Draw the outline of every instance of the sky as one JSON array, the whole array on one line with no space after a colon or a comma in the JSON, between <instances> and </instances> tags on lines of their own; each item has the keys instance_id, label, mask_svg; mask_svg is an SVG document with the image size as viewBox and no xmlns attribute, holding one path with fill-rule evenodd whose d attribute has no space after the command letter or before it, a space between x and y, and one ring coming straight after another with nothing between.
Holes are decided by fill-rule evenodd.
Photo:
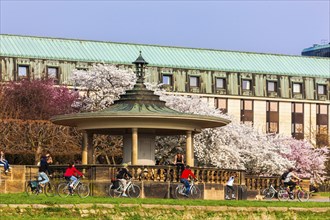
<instances>
[{"instance_id":1,"label":"sky","mask_svg":"<svg viewBox=\"0 0 330 220\"><path fill-rule=\"evenodd\" d=\"M303 49L318 44L330 43L330 0L277 0L269 1L265 0L253 1L236 0L228 1L176 1L172 0L164 1L115 1L105 0L101 1L59 0L55 1L39 0L32 1L28 0L0 0L0 34L9 34L90 40L160 45L199 48L280 54L299 55Z\"/></svg>"}]
</instances>

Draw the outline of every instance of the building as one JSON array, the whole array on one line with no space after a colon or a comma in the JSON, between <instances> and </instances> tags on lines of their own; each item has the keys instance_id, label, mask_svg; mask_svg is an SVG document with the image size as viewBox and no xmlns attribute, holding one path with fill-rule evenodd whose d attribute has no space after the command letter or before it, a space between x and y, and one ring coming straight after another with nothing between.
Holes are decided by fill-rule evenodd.
<instances>
[{"instance_id":1,"label":"building","mask_svg":"<svg viewBox=\"0 0 330 220\"><path fill-rule=\"evenodd\" d=\"M311 47L303 49L302 53L302 56L313 56L326 57L330 57L330 43L326 44L321 44L323 45L314 44L313 47Z\"/></svg>"},{"instance_id":2,"label":"building","mask_svg":"<svg viewBox=\"0 0 330 220\"><path fill-rule=\"evenodd\" d=\"M298 139L308 139L315 142L317 136L328 137L330 132L330 58L325 58L298 56L204 49L152 45L106 42L10 35L0 35L0 81L20 80L26 78L53 78L60 84L70 84L69 79L70 74L73 69L87 69L95 63L110 63L118 65L124 68L133 68L131 63L139 52L143 51L143 56L149 63L147 71L148 81L162 83L169 92L185 95L199 95L211 105L215 106L223 111L235 116L237 120L254 125L259 130L270 133L281 133L292 136Z\"/></svg>"}]
</instances>

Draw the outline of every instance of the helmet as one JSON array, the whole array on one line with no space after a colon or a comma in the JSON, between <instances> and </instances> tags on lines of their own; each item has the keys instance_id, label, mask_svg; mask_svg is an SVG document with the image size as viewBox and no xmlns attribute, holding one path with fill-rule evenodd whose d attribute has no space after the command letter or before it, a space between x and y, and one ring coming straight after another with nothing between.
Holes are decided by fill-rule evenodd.
<instances>
[{"instance_id":1,"label":"helmet","mask_svg":"<svg viewBox=\"0 0 330 220\"><path fill-rule=\"evenodd\" d=\"M124 166L122 167L128 167L128 164L126 163L121 164Z\"/></svg>"}]
</instances>

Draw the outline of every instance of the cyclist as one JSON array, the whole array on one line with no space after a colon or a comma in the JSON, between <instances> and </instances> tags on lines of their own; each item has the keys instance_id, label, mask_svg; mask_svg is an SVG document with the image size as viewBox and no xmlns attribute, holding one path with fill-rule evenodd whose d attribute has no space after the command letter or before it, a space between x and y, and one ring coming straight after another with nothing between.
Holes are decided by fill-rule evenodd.
<instances>
[{"instance_id":1,"label":"cyclist","mask_svg":"<svg viewBox=\"0 0 330 220\"><path fill-rule=\"evenodd\" d=\"M77 178L75 175L80 175L78 176L84 177L84 176L80 171L76 169L73 162L72 162L68 164L70 165L69 166L66 170L64 174L65 179L69 181L70 180L72 181L70 185L71 188L73 188L73 187L76 183L78 179Z\"/></svg>"},{"instance_id":2,"label":"cyclist","mask_svg":"<svg viewBox=\"0 0 330 220\"><path fill-rule=\"evenodd\" d=\"M123 186L123 192L122 196L125 197L127 197L127 194L125 193L127 186L127 181L126 179L127 177L132 178L132 176L128 170L128 168L127 170L128 165L127 163L123 163L123 166L119 171L116 177L122 184Z\"/></svg>"},{"instance_id":3,"label":"cyclist","mask_svg":"<svg viewBox=\"0 0 330 220\"><path fill-rule=\"evenodd\" d=\"M186 166L182 173L180 178L180 182L184 184L186 189L186 193L183 195L188 197L188 196L190 192L190 184L188 180L189 177L191 177L195 179L196 181L197 179L190 169L190 167L191 166L187 165Z\"/></svg>"},{"instance_id":4,"label":"cyclist","mask_svg":"<svg viewBox=\"0 0 330 220\"><path fill-rule=\"evenodd\" d=\"M46 156L42 156L40 161L39 163L39 167L38 180L40 181L39 184L42 187L44 187L46 183L50 182L49 181L49 178L47 174L48 173L49 175L50 171L49 168L49 164L47 162L47 158Z\"/></svg>"},{"instance_id":5,"label":"cyclist","mask_svg":"<svg viewBox=\"0 0 330 220\"><path fill-rule=\"evenodd\" d=\"M302 180L295 174L294 169L295 168L291 168L288 170L288 174L287 174L285 179L284 180L284 186L286 187L288 186L290 190L290 199L292 196L292 192L296 185L296 182L292 180L294 179L298 180Z\"/></svg>"}]
</instances>

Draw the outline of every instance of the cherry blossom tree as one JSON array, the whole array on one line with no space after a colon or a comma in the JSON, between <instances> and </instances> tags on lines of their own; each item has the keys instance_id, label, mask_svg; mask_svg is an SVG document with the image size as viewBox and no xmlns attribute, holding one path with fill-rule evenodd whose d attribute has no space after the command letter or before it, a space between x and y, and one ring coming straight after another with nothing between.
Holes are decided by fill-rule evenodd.
<instances>
[{"instance_id":1,"label":"cherry blossom tree","mask_svg":"<svg viewBox=\"0 0 330 220\"><path fill-rule=\"evenodd\" d=\"M199 165L204 166L215 166L220 168L237 169L246 169L247 173L261 175L269 175L280 174L289 167L296 166L302 170L307 172L308 166L316 172L320 173L324 167L325 155L327 151L325 149L319 150L310 148L300 153L305 155L301 162L298 157L293 157L296 148L302 145L301 141L288 138L284 138L280 135L266 134L259 132L249 125L245 125L233 120L233 117L222 113L197 96L191 96L187 97L168 93L161 89L161 85L158 85L146 83L147 88L154 90L159 95L161 99L165 101L167 106L181 112L222 117L232 120L232 123L224 127L211 129L203 129L201 133L194 136L195 156ZM75 82L87 90L87 95L81 97L80 106L83 110L94 110L106 108L126 90L132 87L136 79L132 72L126 73L121 72L117 73L119 70L114 67L98 65L96 69L84 73L80 71L79 76L73 76ZM156 157L172 161L178 148L184 150L185 142L184 136L170 136L168 137L157 137L156 142ZM307 155L314 155L314 160L313 165L305 166L301 165L307 160L311 160ZM107 79L98 79L98 77L105 78ZM124 84L125 88L120 88ZM91 95L92 92L96 94Z\"/></svg>"},{"instance_id":2,"label":"cherry blossom tree","mask_svg":"<svg viewBox=\"0 0 330 220\"><path fill-rule=\"evenodd\" d=\"M58 114L63 114L73 112L74 110L71 106L74 101L78 96L77 92L73 92L63 86L54 86L53 80L23 80L19 82L10 82L4 85L2 91L4 98L6 99L0 100L3 107L2 112L3 118L13 118L13 117L25 120L47 120L51 117Z\"/></svg>"},{"instance_id":3,"label":"cherry blossom tree","mask_svg":"<svg viewBox=\"0 0 330 220\"><path fill-rule=\"evenodd\" d=\"M120 94L123 94L127 89L131 89L134 85L136 81L136 76L131 69L126 70L118 68L114 65L104 64L96 64L89 71L81 70L74 70L70 79L76 87L82 91L83 95L75 102L74 106L81 111L93 111L103 109L110 106L114 100L118 99Z\"/></svg>"}]
</instances>

